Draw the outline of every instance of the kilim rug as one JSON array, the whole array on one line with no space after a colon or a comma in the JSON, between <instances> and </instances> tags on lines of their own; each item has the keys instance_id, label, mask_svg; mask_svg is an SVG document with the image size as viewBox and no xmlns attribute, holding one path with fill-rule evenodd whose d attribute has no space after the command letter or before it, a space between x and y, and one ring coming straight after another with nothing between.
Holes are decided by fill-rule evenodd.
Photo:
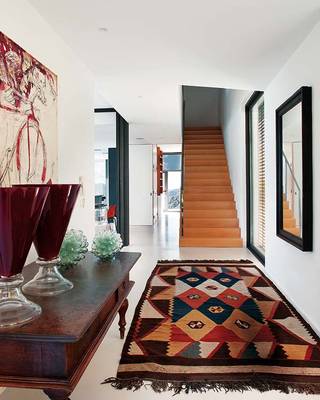
<instances>
[{"instance_id":1,"label":"kilim rug","mask_svg":"<svg viewBox=\"0 0 320 400\"><path fill-rule=\"evenodd\" d=\"M144 292L135 312L134 318L126 340L116 378L109 378L103 383L110 383L117 389L137 389L144 385L150 385L157 393L168 389L175 393L186 392L202 392L210 389L231 391L257 389L261 391L278 390L283 392L320 393L320 341L318 336L259 269L249 261L160 261L148 281Z\"/></svg>"}]
</instances>

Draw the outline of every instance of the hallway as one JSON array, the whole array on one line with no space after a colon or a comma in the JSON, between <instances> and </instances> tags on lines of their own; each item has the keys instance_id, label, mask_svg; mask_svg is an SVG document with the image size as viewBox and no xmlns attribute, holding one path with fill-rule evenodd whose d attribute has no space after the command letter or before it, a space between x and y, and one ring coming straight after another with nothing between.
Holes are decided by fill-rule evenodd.
<instances>
[{"instance_id":1,"label":"hallway","mask_svg":"<svg viewBox=\"0 0 320 400\"><path fill-rule=\"evenodd\" d=\"M158 259L239 259L243 258L253 260L256 264L261 266L248 250L244 248L231 249L178 248L179 232L179 213L173 212L163 213L162 220L155 226L137 226L131 227L131 245L124 249L126 250L142 252L142 256L132 271L132 278L136 283L129 297L129 307L127 315L127 329L129 329L134 310L144 288L147 280ZM146 399L151 400L160 398L167 399L172 397L171 393L156 394L150 389L142 389L135 392L123 390L117 391L108 385L104 386L100 384L107 377L115 376L122 349L123 343L119 338L118 321L115 320L72 395L70 400L103 400L107 399L120 400L139 400ZM289 398L284 394L279 394L275 392L270 392L262 394L254 391L243 394L238 392L225 394L224 392L217 393L209 392L205 394L179 395L178 398L182 400L190 398L202 400L211 398L231 400L241 399L252 400L279 400ZM46 396L40 391L21 389L9 389L0 396L0 400L45 400ZM306 398L306 395L290 394L290 400ZM319 396L308 396L308 398L319 398Z\"/></svg>"}]
</instances>

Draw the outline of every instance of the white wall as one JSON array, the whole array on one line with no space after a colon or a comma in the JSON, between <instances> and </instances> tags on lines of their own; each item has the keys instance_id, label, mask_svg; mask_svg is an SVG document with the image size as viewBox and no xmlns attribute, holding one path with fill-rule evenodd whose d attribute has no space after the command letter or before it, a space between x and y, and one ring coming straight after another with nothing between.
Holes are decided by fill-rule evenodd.
<instances>
[{"instance_id":1,"label":"white wall","mask_svg":"<svg viewBox=\"0 0 320 400\"><path fill-rule=\"evenodd\" d=\"M94 133L93 112L94 86L93 77L79 58L75 56L71 50L26 0L11 2L0 0L1 20L1 30L9 37L58 75L58 135L59 157L59 179L61 183L70 182L79 182L79 176L83 177L84 187L83 195L79 198L70 226L81 229L85 232L91 241L94 233L94 159L93 151ZM28 259L34 258L34 252Z\"/></svg>"},{"instance_id":2,"label":"white wall","mask_svg":"<svg viewBox=\"0 0 320 400\"><path fill-rule=\"evenodd\" d=\"M222 108L223 112L222 121L222 125L225 147L228 163L229 171L236 203L241 232L241 236L244 241L244 246L246 242L246 161L245 157L246 152L245 147L245 105L252 92L236 90L231 90L225 89L222 94Z\"/></svg>"},{"instance_id":3,"label":"white wall","mask_svg":"<svg viewBox=\"0 0 320 400\"><path fill-rule=\"evenodd\" d=\"M130 225L153 225L153 145L129 145L129 203Z\"/></svg>"},{"instance_id":4,"label":"white wall","mask_svg":"<svg viewBox=\"0 0 320 400\"><path fill-rule=\"evenodd\" d=\"M265 91L266 141L266 219L267 223L266 238L266 271L280 288L319 332L320 330L319 293L320 271L320 137L320 127L319 123L320 115L320 57L319 53L320 31L320 24L318 24L308 37L292 56L280 72L269 85ZM313 90L313 175L314 203L314 251L310 253L304 253L276 236L276 145L275 122L275 109L280 105L299 88L304 85L311 85Z\"/></svg>"},{"instance_id":5,"label":"white wall","mask_svg":"<svg viewBox=\"0 0 320 400\"><path fill-rule=\"evenodd\" d=\"M185 127L197 127L216 126L220 126L221 122L221 99L222 89L199 87L185 86L184 88L185 110Z\"/></svg>"}]
</instances>

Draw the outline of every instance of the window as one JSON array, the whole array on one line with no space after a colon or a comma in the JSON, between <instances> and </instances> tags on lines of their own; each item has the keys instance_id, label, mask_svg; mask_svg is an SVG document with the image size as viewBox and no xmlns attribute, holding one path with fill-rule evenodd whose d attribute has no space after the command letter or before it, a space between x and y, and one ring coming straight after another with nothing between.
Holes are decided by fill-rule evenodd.
<instances>
[{"instance_id":1,"label":"window","mask_svg":"<svg viewBox=\"0 0 320 400\"><path fill-rule=\"evenodd\" d=\"M264 264L265 246L265 131L264 108L263 92L255 92L249 100L246 106L246 149L247 171L247 246L256 256Z\"/></svg>"},{"instance_id":2,"label":"window","mask_svg":"<svg viewBox=\"0 0 320 400\"><path fill-rule=\"evenodd\" d=\"M168 211L180 211L180 203L181 181L181 153L164 153L163 156L164 173L164 177L165 193L166 193L165 200L165 209Z\"/></svg>"}]
</instances>

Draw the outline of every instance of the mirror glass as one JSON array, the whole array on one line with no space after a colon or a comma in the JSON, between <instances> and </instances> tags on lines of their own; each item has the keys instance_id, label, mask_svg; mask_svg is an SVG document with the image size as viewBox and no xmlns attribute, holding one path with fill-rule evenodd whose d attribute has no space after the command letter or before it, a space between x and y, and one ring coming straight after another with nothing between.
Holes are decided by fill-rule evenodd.
<instances>
[{"instance_id":1,"label":"mirror glass","mask_svg":"<svg viewBox=\"0 0 320 400\"><path fill-rule=\"evenodd\" d=\"M302 237L302 195L303 191L302 168L302 108L300 102L286 113L282 117L282 174L283 208L283 230L287 231L296 236Z\"/></svg>"}]
</instances>

